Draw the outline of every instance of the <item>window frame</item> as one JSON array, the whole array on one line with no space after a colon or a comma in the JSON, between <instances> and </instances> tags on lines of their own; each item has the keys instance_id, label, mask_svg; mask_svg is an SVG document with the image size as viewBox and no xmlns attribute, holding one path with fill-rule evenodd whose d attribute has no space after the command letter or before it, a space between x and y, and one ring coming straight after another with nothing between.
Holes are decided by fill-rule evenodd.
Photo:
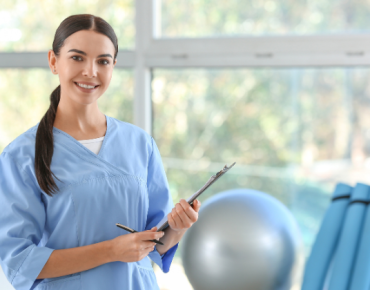
<instances>
[{"instance_id":1,"label":"window frame","mask_svg":"<svg viewBox=\"0 0 370 290\"><path fill-rule=\"evenodd\" d=\"M152 134L152 119L151 88L152 68L223 68L290 67L294 68L323 67L366 67L370 65L370 34L361 33L355 34L315 35L223 37L197 38L160 38L160 0L143 0L135 2L135 50L120 50L118 54L118 60L116 68L134 70L134 100L133 104L134 116L134 124ZM42 52L16 52L12 53L0 52L0 68L48 68L47 51Z\"/></svg>"}]
</instances>

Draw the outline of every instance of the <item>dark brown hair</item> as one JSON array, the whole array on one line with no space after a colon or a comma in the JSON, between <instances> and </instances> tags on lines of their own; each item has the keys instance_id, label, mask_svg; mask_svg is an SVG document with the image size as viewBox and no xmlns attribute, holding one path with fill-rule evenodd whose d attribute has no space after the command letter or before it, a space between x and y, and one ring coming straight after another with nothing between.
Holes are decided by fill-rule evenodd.
<instances>
[{"instance_id":1,"label":"dark brown hair","mask_svg":"<svg viewBox=\"0 0 370 290\"><path fill-rule=\"evenodd\" d=\"M41 189L50 196L58 191L58 188L53 177L57 178L50 168L54 149L53 136L53 127L61 93L61 89L60 85L50 94L50 104L49 108L41 120L38 127L36 135L35 154L35 168L37 181ZM114 62L118 52L118 44L116 35L113 29L106 21L99 17L89 14L79 14L77 15L72 15L63 20L57 29L54 38L52 48L56 56L59 56L60 50L64 43L65 39L74 33L83 30L91 30L106 35L112 42L115 48Z\"/></svg>"}]
</instances>

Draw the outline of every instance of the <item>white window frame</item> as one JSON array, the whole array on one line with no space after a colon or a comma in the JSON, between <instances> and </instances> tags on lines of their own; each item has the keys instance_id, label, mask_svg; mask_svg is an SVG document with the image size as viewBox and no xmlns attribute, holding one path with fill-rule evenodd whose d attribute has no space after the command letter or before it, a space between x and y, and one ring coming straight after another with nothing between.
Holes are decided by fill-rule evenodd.
<instances>
[{"instance_id":1,"label":"white window frame","mask_svg":"<svg viewBox=\"0 0 370 290\"><path fill-rule=\"evenodd\" d=\"M151 75L151 69L158 68L245 68L266 67L270 68L293 67L362 67L370 65L370 34L352 34L289 36L260 36L201 38L160 38L160 0L135 0L135 23L136 31L134 51L120 50L118 54L117 68L134 69L134 123L152 135ZM16 53L0 53L0 68L48 68L47 52L18 52Z\"/></svg>"}]
</instances>

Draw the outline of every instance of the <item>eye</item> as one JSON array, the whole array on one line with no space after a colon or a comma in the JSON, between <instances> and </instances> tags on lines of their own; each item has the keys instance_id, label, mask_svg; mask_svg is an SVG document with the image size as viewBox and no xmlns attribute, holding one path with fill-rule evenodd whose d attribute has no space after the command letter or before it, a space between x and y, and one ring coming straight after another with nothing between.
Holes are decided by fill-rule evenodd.
<instances>
[{"instance_id":1,"label":"eye","mask_svg":"<svg viewBox=\"0 0 370 290\"><path fill-rule=\"evenodd\" d=\"M102 64L107 65L109 64L109 61L105 59L104 58L101 62Z\"/></svg>"},{"instance_id":2,"label":"eye","mask_svg":"<svg viewBox=\"0 0 370 290\"><path fill-rule=\"evenodd\" d=\"M75 60L79 60L77 59L76 58L82 59L81 60L83 59L79 56L73 56L71 57Z\"/></svg>"}]
</instances>

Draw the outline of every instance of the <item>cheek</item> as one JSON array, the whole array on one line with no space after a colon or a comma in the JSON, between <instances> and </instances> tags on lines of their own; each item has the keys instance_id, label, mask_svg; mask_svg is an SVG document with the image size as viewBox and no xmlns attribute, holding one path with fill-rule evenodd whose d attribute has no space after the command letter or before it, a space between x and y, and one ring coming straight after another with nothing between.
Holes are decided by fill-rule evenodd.
<instances>
[{"instance_id":1,"label":"cheek","mask_svg":"<svg viewBox=\"0 0 370 290\"><path fill-rule=\"evenodd\" d=\"M102 84L104 90L106 90L109 86L112 76L112 72L111 70L107 70L103 71L103 69L100 73L100 77L99 78Z\"/></svg>"},{"instance_id":2,"label":"cheek","mask_svg":"<svg viewBox=\"0 0 370 290\"><path fill-rule=\"evenodd\" d=\"M102 76L104 80L104 82L106 85L110 85L109 84L111 80L113 71L110 68L108 71L107 69L104 73L103 71L103 76Z\"/></svg>"},{"instance_id":3,"label":"cheek","mask_svg":"<svg viewBox=\"0 0 370 290\"><path fill-rule=\"evenodd\" d=\"M61 84L63 83L67 85L72 85L73 78L74 80L78 74L78 69L74 66L67 66L60 71L59 72L59 77Z\"/></svg>"}]
</instances>

